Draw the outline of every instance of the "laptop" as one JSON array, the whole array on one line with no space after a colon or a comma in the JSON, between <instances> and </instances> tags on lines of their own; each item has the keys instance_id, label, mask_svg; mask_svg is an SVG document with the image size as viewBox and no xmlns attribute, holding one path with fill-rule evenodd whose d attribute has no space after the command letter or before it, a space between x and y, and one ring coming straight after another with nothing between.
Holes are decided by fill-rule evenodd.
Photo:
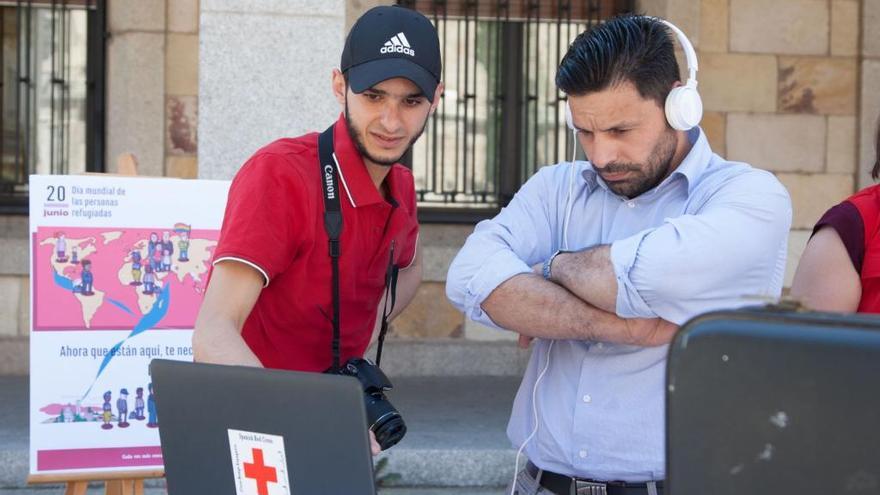
<instances>
[{"instance_id":1,"label":"laptop","mask_svg":"<svg viewBox=\"0 0 880 495\"><path fill-rule=\"evenodd\" d=\"M703 315L685 325L669 348L667 403L667 488L673 495L774 495L787 494L810 495L880 493L880 317L864 315L796 312L773 309L748 309Z\"/></svg>"},{"instance_id":2,"label":"laptop","mask_svg":"<svg viewBox=\"0 0 880 495\"><path fill-rule=\"evenodd\" d=\"M363 394L358 381L353 377L155 359L150 366L159 422L159 430L169 495L211 494L216 495L303 495L375 494L375 484L366 423Z\"/></svg>"}]
</instances>

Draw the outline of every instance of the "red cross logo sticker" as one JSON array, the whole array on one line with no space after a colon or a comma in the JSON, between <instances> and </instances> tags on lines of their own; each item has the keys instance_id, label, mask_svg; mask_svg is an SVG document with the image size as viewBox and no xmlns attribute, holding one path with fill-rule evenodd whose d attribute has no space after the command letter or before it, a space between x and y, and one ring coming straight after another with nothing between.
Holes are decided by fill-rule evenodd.
<instances>
[{"instance_id":1,"label":"red cross logo sticker","mask_svg":"<svg viewBox=\"0 0 880 495\"><path fill-rule=\"evenodd\" d=\"M255 479L257 485L258 495L269 495L268 483L277 483L277 473L276 468L265 465L263 450L259 448L252 448L253 463L244 462L244 474L245 478Z\"/></svg>"},{"instance_id":2,"label":"red cross logo sticker","mask_svg":"<svg viewBox=\"0 0 880 495\"><path fill-rule=\"evenodd\" d=\"M284 437L266 433L229 429L228 432L232 472L235 482L235 495L291 495L291 486L285 452Z\"/></svg>"}]
</instances>

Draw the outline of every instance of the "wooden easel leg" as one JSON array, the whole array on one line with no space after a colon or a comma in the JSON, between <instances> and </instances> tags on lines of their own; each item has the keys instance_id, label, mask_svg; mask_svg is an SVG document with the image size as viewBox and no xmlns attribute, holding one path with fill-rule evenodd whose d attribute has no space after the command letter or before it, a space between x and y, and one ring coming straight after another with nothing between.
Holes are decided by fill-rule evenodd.
<instances>
[{"instance_id":1,"label":"wooden easel leg","mask_svg":"<svg viewBox=\"0 0 880 495\"><path fill-rule=\"evenodd\" d=\"M124 480L109 480L105 482L105 495L123 495L123 484Z\"/></svg>"},{"instance_id":2,"label":"wooden easel leg","mask_svg":"<svg viewBox=\"0 0 880 495\"><path fill-rule=\"evenodd\" d=\"M105 495L143 495L144 491L142 479L121 479L119 480L108 480L106 483Z\"/></svg>"},{"instance_id":3,"label":"wooden easel leg","mask_svg":"<svg viewBox=\"0 0 880 495\"><path fill-rule=\"evenodd\" d=\"M99 482L103 481L105 485L104 495L144 495L145 491L144 484L144 477L126 478L107 480L102 480L99 478L94 478L90 480L67 480L56 477L28 477L28 483L65 483L64 495L87 495L90 482ZM161 470L147 473L147 478L159 478L163 476ZM140 476L145 473L133 472L124 475ZM0 493L5 493L2 489Z\"/></svg>"},{"instance_id":4,"label":"wooden easel leg","mask_svg":"<svg viewBox=\"0 0 880 495\"><path fill-rule=\"evenodd\" d=\"M69 482L66 484L65 495L86 495L88 487L88 481L75 481L73 482Z\"/></svg>"}]
</instances>

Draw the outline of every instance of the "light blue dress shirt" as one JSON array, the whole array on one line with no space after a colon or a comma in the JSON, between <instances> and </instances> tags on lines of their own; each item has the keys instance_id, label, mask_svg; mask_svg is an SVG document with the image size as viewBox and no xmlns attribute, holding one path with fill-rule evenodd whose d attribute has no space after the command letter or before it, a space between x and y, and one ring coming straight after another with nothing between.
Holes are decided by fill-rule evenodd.
<instances>
[{"instance_id":1,"label":"light blue dress shirt","mask_svg":"<svg viewBox=\"0 0 880 495\"><path fill-rule=\"evenodd\" d=\"M481 308L481 304L499 284L545 260L560 248L575 250L610 243L611 259L619 286L615 312L623 318L662 318L678 325L703 312L759 303L755 298L778 297L781 293L792 210L788 192L771 173L740 163L727 161L712 152L704 135L697 127L687 134L693 146L682 162L660 185L631 200L612 193L588 162L563 163L541 168L495 218L480 222L451 265L447 279L447 295L454 305L475 321L499 328ZM537 340L513 407L507 434L517 449L534 429L532 394L538 375L549 357L550 365L536 392L539 430L523 451L541 469L598 480L648 481L665 478L665 371L668 346L649 348L574 340L558 340L548 355L549 340ZM572 208L565 241L562 236L570 187Z\"/></svg>"}]
</instances>

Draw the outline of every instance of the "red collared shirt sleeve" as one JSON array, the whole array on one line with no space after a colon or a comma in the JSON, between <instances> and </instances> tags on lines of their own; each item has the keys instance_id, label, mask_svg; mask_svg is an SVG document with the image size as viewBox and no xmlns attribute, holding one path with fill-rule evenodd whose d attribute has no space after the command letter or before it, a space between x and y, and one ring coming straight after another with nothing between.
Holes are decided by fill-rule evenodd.
<instances>
[{"instance_id":1,"label":"red collared shirt sleeve","mask_svg":"<svg viewBox=\"0 0 880 495\"><path fill-rule=\"evenodd\" d=\"M227 260L235 260L252 266L263 274L266 286L275 277L286 269L313 235L314 221L309 218L308 212L313 210L313 199L305 192L304 179L295 165L287 160L283 155L263 152L250 158L236 175L230 187L219 243L214 256L214 263Z\"/></svg>"}]
</instances>

